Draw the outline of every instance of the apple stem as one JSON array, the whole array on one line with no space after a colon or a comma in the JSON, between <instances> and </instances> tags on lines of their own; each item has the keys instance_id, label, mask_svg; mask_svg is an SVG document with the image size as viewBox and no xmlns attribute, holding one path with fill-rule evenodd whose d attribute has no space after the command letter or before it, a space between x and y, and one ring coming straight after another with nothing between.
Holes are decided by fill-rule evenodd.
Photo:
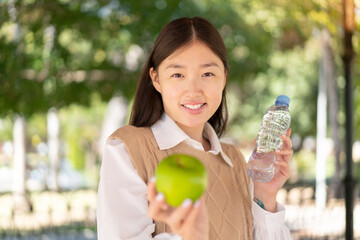
<instances>
[{"instance_id":1,"label":"apple stem","mask_svg":"<svg viewBox=\"0 0 360 240\"><path fill-rule=\"evenodd\" d=\"M179 166L182 167L183 167L183 164L181 162L179 157L177 157L176 160Z\"/></svg>"}]
</instances>

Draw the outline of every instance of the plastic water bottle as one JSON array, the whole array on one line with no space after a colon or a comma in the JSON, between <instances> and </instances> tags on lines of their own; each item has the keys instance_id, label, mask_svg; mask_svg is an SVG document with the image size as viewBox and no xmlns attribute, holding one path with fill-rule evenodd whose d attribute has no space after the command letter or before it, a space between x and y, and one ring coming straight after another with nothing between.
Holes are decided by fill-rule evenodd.
<instances>
[{"instance_id":1,"label":"plastic water bottle","mask_svg":"<svg viewBox=\"0 0 360 240\"><path fill-rule=\"evenodd\" d=\"M279 95L276 100L275 105L271 106L266 112L263 118L262 122L256 141L256 146L252 154L249 159L247 166L247 174L256 181L267 182L273 178L275 171L275 166L274 162L277 161L277 156L274 151L283 147L283 141L280 135L285 135L290 125L291 119L290 113L288 107L289 107L290 99L284 95Z\"/></svg>"}]
</instances>

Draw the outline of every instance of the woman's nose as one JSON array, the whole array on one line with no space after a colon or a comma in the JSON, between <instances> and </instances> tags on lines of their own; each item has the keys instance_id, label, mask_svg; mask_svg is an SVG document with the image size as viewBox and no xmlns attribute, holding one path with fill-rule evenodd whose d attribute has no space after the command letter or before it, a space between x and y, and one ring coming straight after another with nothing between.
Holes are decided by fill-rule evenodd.
<instances>
[{"instance_id":1,"label":"woman's nose","mask_svg":"<svg viewBox=\"0 0 360 240\"><path fill-rule=\"evenodd\" d=\"M202 89L201 84L201 78L194 76L193 77L189 77L187 83L187 87L186 85L187 92L192 93L201 93Z\"/></svg>"}]
</instances>

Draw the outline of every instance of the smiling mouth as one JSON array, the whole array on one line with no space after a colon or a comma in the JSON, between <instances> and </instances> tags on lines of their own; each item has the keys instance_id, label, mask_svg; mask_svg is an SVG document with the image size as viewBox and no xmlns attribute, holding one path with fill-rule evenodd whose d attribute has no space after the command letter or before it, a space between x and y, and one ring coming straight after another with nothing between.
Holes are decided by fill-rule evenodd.
<instances>
[{"instance_id":1,"label":"smiling mouth","mask_svg":"<svg viewBox=\"0 0 360 240\"><path fill-rule=\"evenodd\" d=\"M203 103L199 104L193 105L185 104L181 105L189 109L194 110L200 109L200 108L206 104L207 103Z\"/></svg>"}]
</instances>

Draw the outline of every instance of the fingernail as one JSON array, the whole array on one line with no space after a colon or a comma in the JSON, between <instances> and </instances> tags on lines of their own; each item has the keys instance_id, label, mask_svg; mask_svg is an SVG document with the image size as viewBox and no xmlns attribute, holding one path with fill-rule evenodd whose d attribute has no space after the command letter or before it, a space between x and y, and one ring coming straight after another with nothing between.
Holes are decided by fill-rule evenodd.
<instances>
[{"instance_id":1,"label":"fingernail","mask_svg":"<svg viewBox=\"0 0 360 240\"><path fill-rule=\"evenodd\" d=\"M164 194L162 193L158 193L156 196L155 200L159 202L163 200L164 198Z\"/></svg>"},{"instance_id":2,"label":"fingernail","mask_svg":"<svg viewBox=\"0 0 360 240\"><path fill-rule=\"evenodd\" d=\"M188 198L186 199L185 199L181 205L181 206L185 208L189 207L192 203L192 200Z\"/></svg>"},{"instance_id":3,"label":"fingernail","mask_svg":"<svg viewBox=\"0 0 360 240\"><path fill-rule=\"evenodd\" d=\"M161 209L165 211L168 209L168 205L166 204L167 205L163 205L162 204Z\"/></svg>"},{"instance_id":4,"label":"fingernail","mask_svg":"<svg viewBox=\"0 0 360 240\"><path fill-rule=\"evenodd\" d=\"M156 177L154 175L150 180L151 184L152 183L156 181Z\"/></svg>"},{"instance_id":5,"label":"fingernail","mask_svg":"<svg viewBox=\"0 0 360 240\"><path fill-rule=\"evenodd\" d=\"M198 207L200 204L200 200L196 200L195 205L194 203L194 207Z\"/></svg>"},{"instance_id":6,"label":"fingernail","mask_svg":"<svg viewBox=\"0 0 360 240\"><path fill-rule=\"evenodd\" d=\"M281 151L278 149L276 150L274 151L278 153Z\"/></svg>"}]
</instances>

